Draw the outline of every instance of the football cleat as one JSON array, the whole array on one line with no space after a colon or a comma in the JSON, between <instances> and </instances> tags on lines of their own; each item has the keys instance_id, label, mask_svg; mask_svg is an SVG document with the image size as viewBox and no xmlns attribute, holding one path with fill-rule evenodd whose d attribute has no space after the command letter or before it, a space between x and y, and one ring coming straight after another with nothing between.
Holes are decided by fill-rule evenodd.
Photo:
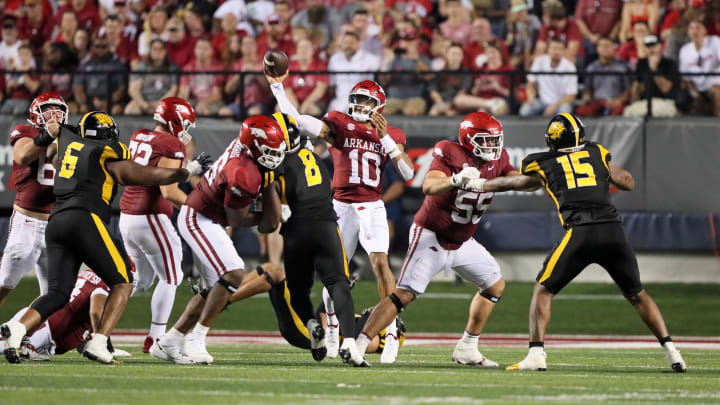
<instances>
[{"instance_id":1,"label":"football cleat","mask_svg":"<svg viewBox=\"0 0 720 405\"><path fill-rule=\"evenodd\" d=\"M22 342L22 339L26 332L25 324L15 321L10 321L0 326L0 334L4 340L4 355L9 363L19 364L21 362L18 351Z\"/></svg>"},{"instance_id":2,"label":"football cleat","mask_svg":"<svg viewBox=\"0 0 720 405\"><path fill-rule=\"evenodd\" d=\"M666 350L665 354L673 372L682 373L686 372L687 368L685 363L679 351L677 350Z\"/></svg>"},{"instance_id":3,"label":"football cleat","mask_svg":"<svg viewBox=\"0 0 720 405\"><path fill-rule=\"evenodd\" d=\"M382 353L381 354L381 363L388 364L393 363L396 361L399 349L399 342L396 336L392 334L388 333L385 337L385 341Z\"/></svg>"},{"instance_id":4,"label":"football cleat","mask_svg":"<svg viewBox=\"0 0 720 405\"><path fill-rule=\"evenodd\" d=\"M547 356L545 351L533 354L529 354L525 359L515 364L506 367L506 370L512 370L510 371L518 370L547 371L546 358Z\"/></svg>"},{"instance_id":5,"label":"football cleat","mask_svg":"<svg viewBox=\"0 0 720 405\"><path fill-rule=\"evenodd\" d=\"M30 343L30 339L25 336L22 340L19 350L19 355L21 360L38 361L50 361L50 356L44 353L40 353L36 350L35 346Z\"/></svg>"},{"instance_id":6,"label":"football cleat","mask_svg":"<svg viewBox=\"0 0 720 405\"><path fill-rule=\"evenodd\" d=\"M133 355L132 354L124 350L115 348L111 353L113 356L114 357L130 357Z\"/></svg>"},{"instance_id":7,"label":"football cleat","mask_svg":"<svg viewBox=\"0 0 720 405\"><path fill-rule=\"evenodd\" d=\"M483 367L499 367L498 363L488 359L480 353L475 345L464 344L461 340L456 346L452 355L452 360L459 364L464 365Z\"/></svg>"},{"instance_id":8,"label":"football cleat","mask_svg":"<svg viewBox=\"0 0 720 405\"><path fill-rule=\"evenodd\" d=\"M150 348L153 344L155 339L152 338L154 337L148 336L147 336L144 342L143 347L143 353L149 353L150 349Z\"/></svg>"},{"instance_id":9,"label":"football cleat","mask_svg":"<svg viewBox=\"0 0 720 405\"><path fill-rule=\"evenodd\" d=\"M214 359L208 352L204 341L198 341L194 339L190 339L186 338L183 345L182 350L182 354L190 359L193 363L198 364L212 364Z\"/></svg>"},{"instance_id":10,"label":"football cleat","mask_svg":"<svg viewBox=\"0 0 720 405\"><path fill-rule=\"evenodd\" d=\"M170 361L177 364L193 364L192 359L182 353L179 345L163 344L160 339L156 339L150 347L149 352L152 356L162 360Z\"/></svg>"},{"instance_id":11,"label":"football cleat","mask_svg":"<svg viewBox=\"0 0 720 405\"><path fill-rule=\"evenodd\" d=\"M107 337L96 333L93 333L90 341L86 344L83 352L83 356L91 360L106 364L117 364L117 362L107 348Z\"/></svg>"},{"instance_id":12,"label":"football cleat","mask_svg":"<svg viewBox=\"0 0 720 405\"><path fill-rule=\"evenodd\" d=\"M351 364L356 367L371 367L370 363L364 359L356 345L355 339L349 338L343 340L343 344L341 349L339 350L339 354L341 358L344 363Z\"/></svg>"},{"instance_id":13,"label":"football cleat","mask_svg":"<svg viewBox=\"0 0 720 405\"><path fill-rule=\"evenodd\" d=\"M327 351L327 358L335 358L338 356L339 346L339 324L332 325L328 324L327 328L325 331L325 343Z\"/></svg>"},{"instance_id":14,"label":"football cleat","mask_svg":"<svg viewBox=\"0 0 720 405\"><path fill-rule=\"evenodd\" d=\"M310 319L306 326L310 334L311 340L311 351L313 359L318 362L322 361L326 357L327 353L326 343L325 336L325 331L319 323L314 319Z\"/></svg>"}]
</instances>

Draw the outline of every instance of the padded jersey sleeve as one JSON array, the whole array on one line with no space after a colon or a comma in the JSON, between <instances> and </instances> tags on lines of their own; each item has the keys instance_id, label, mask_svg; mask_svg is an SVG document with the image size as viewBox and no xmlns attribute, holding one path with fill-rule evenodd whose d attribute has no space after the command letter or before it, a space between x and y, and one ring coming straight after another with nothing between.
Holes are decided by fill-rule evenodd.
<instances>
[{"instance_id":1,"label":"padded jersey sleeve","mask_svg":"<svg viewBox=\"0 0 720 405\"><path fill-rule=\"evenodd\" d=\"M334 141L332 146L342 147L344 140L344 127L347 117L342 113L338 111L330 111L322 119L323 122L329 126L333 134Z\"/></svg>"},{"instance_id":2,"label":"padded jersey sleeve","mask_svg":"<svg viewBox=\"0 0 720 405\"><path fill-rule=\"evenodd\" d=\"M448 164L450 156L448 154L448 150L444 146L445 141L441 141L434 146L432 155L433 159L429 170L438 170L442 172L448 176L452 176L452 167Z\"/></svg>"}]
</instances>

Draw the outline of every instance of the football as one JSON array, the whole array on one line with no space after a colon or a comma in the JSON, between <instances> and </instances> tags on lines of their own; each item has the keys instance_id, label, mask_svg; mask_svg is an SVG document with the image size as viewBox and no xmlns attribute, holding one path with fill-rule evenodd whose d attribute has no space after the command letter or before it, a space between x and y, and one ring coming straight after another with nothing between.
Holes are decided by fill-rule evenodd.
<instances>
[{"instance_id":1,"label":"football","mask_svg":"<svg viewBox=\"0 0 720 405\"><path fill-rule=\"evenodd\" d=\"M273 49L269 49L266 53L263 60L264 70L267 75L274 77L279 77L286 73L288 69L289 63L289 59L287 55L283 52L279 50Z\"/></svg>"}]
</instances>

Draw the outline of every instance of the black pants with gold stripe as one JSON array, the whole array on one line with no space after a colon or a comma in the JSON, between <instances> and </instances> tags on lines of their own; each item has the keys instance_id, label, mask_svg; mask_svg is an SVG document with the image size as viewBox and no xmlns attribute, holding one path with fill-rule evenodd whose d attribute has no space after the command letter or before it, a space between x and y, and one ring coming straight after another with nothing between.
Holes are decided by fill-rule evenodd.
<instances>
[{"instance_id":1,"label":"black pants with gold stripe","mask_svg":"<svg viewBox=\"0 0 720 405\"><path fill-rule=\"evenodd\" d=\"M100 277L109 287L123 283L132 283L131 265L122 244L114 241L110 236L105 223L96 215L84 209L68 209L53 214L48 222L45 235L48 259L48 293L34 302L32 306L45 319L65 305L70 298L81 264L84 263Z\"/></svg>"},{"instance_id":2,"label":"black pants with gold stripe","mask_svg":"<svg viewBox=\"0 0 720 405\"><path fill-rule=\"evenodd\" d=\"M576 226L568 229L564 236L547 257L536 280L552 293L556 294L585 269L589 264L596 263L604 268L622 291L625 296L631 296L642 290L637 261L620 222L611 222Z\"/></svg>"},{"instance_id":3,"label":"black pants with gold stripe","mask_svg":"<svg viewBox=\"0 0 720 405\"><path fill-rule=\"evenodd\" d=\"M314 315L313 307L310 297L315 272L327 289L334 302L341 333L347 336L355 336L354 319L354 306L350 292L348 268L344 250L337 225L335 221L317 221L315 222L291 222L283 225L281 232L284 238L284 257L287 286L289 291L291 305L304 326Z\"/></svg>"}]
</instances>

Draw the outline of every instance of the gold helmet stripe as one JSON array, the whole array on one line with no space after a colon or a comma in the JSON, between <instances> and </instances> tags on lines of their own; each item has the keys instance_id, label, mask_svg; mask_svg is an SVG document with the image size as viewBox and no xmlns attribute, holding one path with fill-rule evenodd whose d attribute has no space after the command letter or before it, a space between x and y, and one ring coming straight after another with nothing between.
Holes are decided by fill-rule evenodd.
<instances>
[{"instance_id":1,"label":"gold helmet stripe","mask_svg":"<svg viewBox=\"0 0 720 405\"><path fill-rule=\"evenodd\" d=\"M80 136L85 137L85 130L84 125L87 118L95 112L96 111L92 111L87 113L82 117L82 118L79 125L80 132Z\"/></svg>"},{"instance_id":2,"label":"gold helmet stripe","mask_svg":"<svg viewBox=\"0 0 720 405\"><path fill-rule=\"evenodd\" d=\"M288 129L287 124L283 115L281 112L277 112L273 114L273 118L277 121L281 128L286 142L286 147L288 151L291 148Z\"/></svg>"},{"instance_id":3,"label":"gold helmet stripe","mask_svg":"<svg viewBox=\"0 0 720 405\"><path fill-rule=\"evenodd\" d=\"M579 131L580 133L579 127L576 120L575 119L571 114L567 113L562 113L561 115L565 117L571 124L573 128L576 142L575 141L575 146L579 146Z\"/></svg>"}]
</instances>

